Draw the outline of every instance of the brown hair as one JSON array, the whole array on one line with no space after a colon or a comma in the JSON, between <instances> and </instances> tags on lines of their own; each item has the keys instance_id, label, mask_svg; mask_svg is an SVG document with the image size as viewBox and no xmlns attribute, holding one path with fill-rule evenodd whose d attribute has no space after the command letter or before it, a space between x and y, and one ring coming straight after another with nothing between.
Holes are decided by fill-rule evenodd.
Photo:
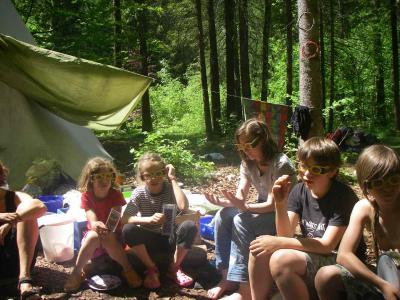
<instances>
[{"instance_id":1,"label":"brown hair","mask_svg":"<svg viewBox=\"0 0 400 300\"><path fill-rule=\"evenodd\" d=\"M162 157L159 155L155 153L147 152L140 156L137 162L136 173L138 183L143 181L142 176L142 167L143 163L147 161L151 161L157 163L159 163L162 169L165 169L166 165L166 164Z\"/></svg>"},{"instance_id":2,"label":"brown hair","mask_svg":"<svg viewBox=\"0 0 400 300\"><path fill-rule=\"evenodd\" d=\"M101 157L94 157L87 161L87 162L83 168L80 177L78 181L78 188L80 192L92 191L93 187L91 176L102 171L109 171L114 173L114 178L116 177L117 171L112 161ZM112 187L116 188L117 186L115 179L112 183Z\"/></svg>"},{"instance_id":3,"label":"brown hair","mask_svg":"<svg viewBox=\"0 0 400 300\"><path fill-rule=\"evenodd\" d=\"M241 124L238 128L235 133L235 142L240 144L239 137L244 135L248 138L249 142L255 140L253 139L259 138L258 143L261 143L263 155L266 162L271 160L278 153L278 149L277 145L273 139L271 134L266 123L262 121L255 118L251 118ZM241 158L245 163L249 163L250 161L248 157L244 151L238 151Z\"/></svg>"},{"instance_id":4,"label":"brown hair","mask_svg":"<svg viewBox=\"0 0 400 300\"><path fill-rule=\"evenodd\" d=\"M0 160L0 186L6 185L7 183L7 179L9 172L9 171Z\"/></svg>"},{"instance_id":5,"label":"brown hair","mask_svg":"<svg viewBox=\"0 0 400 300\"><path fill-rule=\"evenodd\" d=\"M363 150L363 151L358 158L356 166L357 181L365 196L367 196L367 189L365 185L365 181L376 179L384 177L389 174L400 173L400 160L398 154L391 148L387 146L383 145L373 145Z\"/></svg>"},{"instance_id":6,"label":"brown hair","mask_svg":"<svg viewBox=\"0 0 400 300\"><path fill-rule=\"evenodd\" d=\"M340 151L338 147L335 142L329 139L322 137L312 137L302 144L299 148L297 152L297 159L302 162L312 159L316 164L323 166L328 166L332 168L339 168L341 164L341 158Z\"/></svg>"}]
</instances>

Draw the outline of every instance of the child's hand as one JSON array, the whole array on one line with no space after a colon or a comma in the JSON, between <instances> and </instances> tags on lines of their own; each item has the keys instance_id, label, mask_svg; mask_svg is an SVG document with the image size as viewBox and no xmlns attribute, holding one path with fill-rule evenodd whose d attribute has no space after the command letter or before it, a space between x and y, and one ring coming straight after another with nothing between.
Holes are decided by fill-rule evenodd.
<instances>
[{"instance_id":1,"label":"child's hand","mask_svg":"<svg viewBox=\"0 0 400 300\"><path fill-rule=\"evenodd\" d=\"M167 164L165 168L166 170L167 176L170 181L175 180L176 180L175 171L175 169L172 164L168 164L168 166Z\"/></svg>"},{"instance_id":2,"label":"child's hand","mask_svg":"<svg viewBox=\"0 0 400 300\"><path fill-rule=\"evenodd\" d=\"M165 218L164 214L160 213L155 213L154 215L150 217L149 222L151 224L163 224L165 222Z\"/></svg>"},{"instance_id":3,"label":"child's hand","mask_svg":"<svg viewBox=\"0 0 400 300\"><path fill-rule=\"evenodd\" d=\"M15 212L10 212L8 213L0 213L0 224L7 223L13 224L17 223L20 219L20 216Z\"/></svg>"},{"instance_id":4,"label":"child's hand","mask_svg":"<svg viewBox=\"0 0 400 300\"><path fill-rule=\"evenodd\" d=\"M291 184L290 179L288 175L283 175L276 180L272 188L272 192L275 203L279 205L284 204L288 197L289 192L291 187Z\"/></svg>"},{"instance_id":5,"label":"child's hand","mask_svg":"<svg viewBox=\"0 0 400 300\"><path fill-rule=\"evenodd\" d=\"M101 237L99 238L104 238L109 232L108 228L107 228L103 222L99 221L96 221L92 223L92 230L93 230Z\"/></svg>"},{"instance_id":6,"label":"child's hand","mask_svg":"<svg viewBox=\"0 0 400 300\"><path fill-rule=\"evenodd\" d=\"M254 240L250 243L250 245L249 249L252 255L257 256L261 256L271 254L282 247L280 247L280 242L279 237L267 235L261 235L263 236L259 236Z\"/></svg>"}]
</instances>

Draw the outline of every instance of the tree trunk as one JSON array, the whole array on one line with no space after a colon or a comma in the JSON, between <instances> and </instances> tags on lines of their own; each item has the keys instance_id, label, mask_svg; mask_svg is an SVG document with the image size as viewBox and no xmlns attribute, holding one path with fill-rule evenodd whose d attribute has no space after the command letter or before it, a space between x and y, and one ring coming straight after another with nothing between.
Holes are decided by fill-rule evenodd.
<instances>
[{"instance_id":1,"label":"tree trunk","mask_svg":"<svg viewBox=\"0 0 400 300\"><path fill-rule=\"evenodd\" d=\"M242 110L241 91L241 87L240 66L239 55L238 36L238 32L236 23L235 22L234 31L234 38L233 42L234 48L234 62L235 84L235 94L236 98L235 105L236 113L239 117L239 119L243 119L244 118ZM235 20L237 19L235 16Z\"/></svg>"},{"instance_id":2,"label":"tree trunk","mask_svg":"<svg viewBox=\"0 0 400 300\"><path fill-rule=\"evenodd\" d=\"M286 104L290 106L292 105L293 83L293 38L292 23L293 19L292 12L292 0L285 0L286 8L286 38L287 36L286 43L287 62L286 65Z\"/></svg>"},{"instance_id":3,"label":"tree trunk","mask_svg":"<svg viewBox=\"0 0 400 300\"><path fill-rule=\"evenodd\" d=\"M206 135L209 140L212 135L212 128L210 112L209 99L207 79L207 75L205 59L205 53L204 38L202 21L202 17L201 0L195 0L195 7L196 11L197 23L199 33L198 37L199 45L199 51L201 74L201 78L203 101L203 106L204 116Z\"/></svg>"},{"instance_id":4,"label":"tree trunk","mask_svg":"<svg viewBox=\"0 0 400 300\"><path fill-rule=\"evenodd\" d=\"M382 47L382 37L380 32L380 28L378 26L380 18L380 14L381 6L380 0L375 0L375 14L376 18L375 19L376 23L374 38L374 49L375 71L375 80L376 92L375 96L376 110L377 114L376 115L376 119L379 124L384 124L386 118L385 113L385 103L384 80L383 60Z\"/></svg>"},{"instance_id":5,"label":"tree trunk","mask_svg":"<svg viewBox=\"0 0 400 300\"><path fill-rule=\"evenodd\" d=\"M235 5L234 0L224 0L225 8L225 18L226 40L226 83L227 93L226 104L227 118L230 119L231 114L236 114L235 103L236 99L235 94L235 79L234 66L235 62L234 57L234 25L235 27L234 18L234 11Z\"/></svg>"},{"instance_id":6,"label":"tree trunk","mask_svg":"<svg viewBox=\"0 0 400 300\"><path fill-rule=\"evenodd\" d=\"M395 114L396 128L400 131L400 120L399 85L399 68L398 47L398 43L397 20L397 7L396 0L390 0L391 10L391 24L392 46L392 69L393 87L392 85L393 93L393 99Z\"/></svg>"},{"instance_id":7,"label":"tree trunk","mask_svg":"<svg viewBox=\"0 0 400 300\"><path fill-rule=\"evenodd\" d=\"M207 5L209 25L210 54L211 92L212 114L211 113L212 120L213 130L215 134L220 133L220 126L219 122L221 118L220 96L219 87L219 69L217 48L216 35L215 23L214 6L214 0L208 0Z\"/></svg>"},{"instance_id":8,"label":"tree trunk","mask_svg":"<svg viewBox=\"0 0 400 300\"><path fill-rule=\"evenodd\" d=\"M319 19L318 1L312 0L298 0L299 30L299 42L300 46L299 63L299 75L300 104L309 107L311 116L312 122L308 137L319 136L323 135L322 116L322 92L320 66L319 35Z\"/></svg>"},{"instance_id":9,"label":"tree trunk","mask_svg":"<svg viewBox=\"0 0 400 300\"><path fill-rule=\"evenodd\" d=\"M340 21L341 26L340 31L340 38L344 39L348 34L349 23L348 22L348 16L347 16L349 13L347 9L346 8L346 1L348 0L338 0L339 9Z\"/></svg>"},{"instance_id":10,"label":"tree trunk","mask_svg":"<svg viewBox=\"0 0 400 300\"><path fill-rule=\"evenodd\" d=\"M263 33L263 40L262 57L263 61L262 68L262 72L261 95L261 100L267 101L268 93L268 81L269 73L268 75L269 67L269 62L268 58L269 54L269 40L271 21L271 6L272 8L271 0L265 0L264 22Z\"/></svg>"},{"instance_id":11,"label":"tree trunk","mask_svg":"<svg viewBox=\"0 0 400 300\"><path fill-rule=\"evenodd\" d=\"M330 90L329 109L328 130L329 132L333 132L333 126L334 118L333 105L335 98L335 44L334 42L335 32L334 7L333 0L330 0L330 20L329 18L330 26Z\"/></svg>"},{"instance_id":12,"label":"tree trunk","mask_svg":"<svg viewBox=\"0 0 400 300\"><path fill-rule=\"evenodd\" d=\"M246 98L251 98L250 75L249 66L248 43L248 21L247 4L247 0L239 0L239 32L240 54L240 68L241 76L242 96Z\"/></svg>"},{"instance_id":13,"label":"tree trunk","mask_svg":"<svg viewBox=\"0 0 400 300\"><path fill-rule=\"evenodd\" d=\"M113 0L114 14L114 62L114 66L118 67L122 67L121 46L121 40L122 40L121 36L122 32L121 19L121 15L120 0Z\"/></svg>"},{"instance_id":14,"label":"tree trunk","mask_svg":"<svg viewBox=\"0 0 400 300\"><path fill-rule=\"evenodd\" d=\"M139 8L138 13L138 29L139 45L142 67L142 74L148 76L148 60L147 37L147 14L146 9L143 4L141 8ZM142 131L152 131L153 127L151 117L151 110L149 96L149 91L147 90L142 98Z\"/></svg>"},{"instance_id":15,"label":"tree trunk","mask_svg":"<svg viewBox=\"0 0 400 300\"><path fill-rule=\"evenodd\" d=\"M323 12L323 2L321 1L319 6L320 16L320 41L321 61L321 85L322 99L321 103L323 111L326 107L326 87L325 78L326 74L325 67L325 56L324 35L324 30L323 19L324 21ZM322 117L323 126L325 129L326 122L325 124L326 121L324 117Z\"/></svg>"}]
</instances>

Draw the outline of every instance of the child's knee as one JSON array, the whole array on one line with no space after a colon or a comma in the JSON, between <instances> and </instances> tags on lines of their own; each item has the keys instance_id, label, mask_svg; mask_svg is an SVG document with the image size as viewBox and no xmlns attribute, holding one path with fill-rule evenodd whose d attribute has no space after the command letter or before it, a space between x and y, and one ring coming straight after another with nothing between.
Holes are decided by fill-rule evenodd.
<instances>
[{"instance_id":1,"label":"child's knee","mask_svg":"<svg viewBox=\"0 0 400 300\"><path fill-rule=\"evenodd\" d=\"M336 290L341 289L342 285L340 270L336 266L332 265L328 266L326 266L319 269L315 277L315 286L317 290L319 293L328 290Z\"/></svg>"},{"instance_id":2,"label":"child's knee","mask_svg":"<svg viewBox=\"0 0 400 300\"><path fill-rule=\"evenodd\" d=\"M303 259L295 252L289 249L281 249L274 252L271 257L269 264L272 276L275 280L281 277L287 276L290 274L299 273L303 268L303 266L305 271L306 265L305 258Z\"/></svg>"}]
</instances>

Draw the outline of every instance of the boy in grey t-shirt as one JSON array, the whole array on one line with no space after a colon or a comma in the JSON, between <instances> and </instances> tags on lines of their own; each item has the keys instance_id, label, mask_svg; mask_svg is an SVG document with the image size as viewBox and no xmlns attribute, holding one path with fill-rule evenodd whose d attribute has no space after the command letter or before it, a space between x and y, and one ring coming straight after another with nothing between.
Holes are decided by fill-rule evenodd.
<instances>
[{"instance_id":1,"label":"boy in grey t-shirt","mask_svg":"<svg viewBox=\"0 0 400 300\"><path fill-rule=\"evenodd\" d=\"M337 247L348 223L352 208L358 198L351 189L336 179L341 161L339 149L333 141L324 138L314 137L305 142L298 150L297 157L299 161L299 176L302 182L297 184L289 194L290 182L288 176L281 176L275 183L272 190L275 206L275 212L277 236L264 235L259 237L251 243L249 265L250 285L253 299L265 299L269 294L274 280L283 298L288 299L309 299L315 275L322 266L336 263L333 252ZM298 238L294 238L295 230L299 223L303 234Z\"/></svg>"}]
</instances>

